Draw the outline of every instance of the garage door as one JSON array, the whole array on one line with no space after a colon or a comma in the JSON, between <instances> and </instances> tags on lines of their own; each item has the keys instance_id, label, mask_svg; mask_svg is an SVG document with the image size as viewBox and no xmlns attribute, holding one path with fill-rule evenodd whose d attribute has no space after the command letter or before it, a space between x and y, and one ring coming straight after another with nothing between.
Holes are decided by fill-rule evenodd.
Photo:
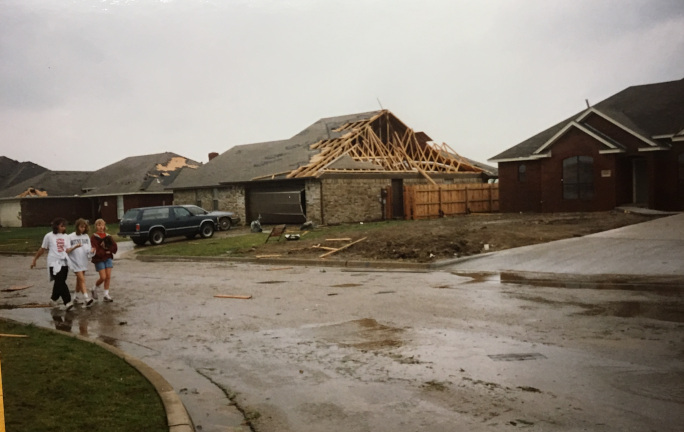
<instances>
[{"instance_id":1,"label":"garage door","mask_svg":"<svg viewBox=\"0 0 684 432\"><path fill-rule=\"evenodd\" d=\"M284 190L276 190L252 189L247 192L248 208L248 221L254 220L260 215L262 224L300 224L306 222L305 207L305 193L303 188L292 188Z\"/></svg>"}]
</instances>

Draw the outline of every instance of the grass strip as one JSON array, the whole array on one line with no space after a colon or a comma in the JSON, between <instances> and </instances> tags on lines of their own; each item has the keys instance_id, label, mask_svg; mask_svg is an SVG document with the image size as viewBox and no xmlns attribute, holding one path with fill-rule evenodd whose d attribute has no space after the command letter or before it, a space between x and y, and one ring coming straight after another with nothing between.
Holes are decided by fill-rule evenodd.
<instances>
[{"instance_id":1,"label":"grass strip","mask_svg":"<svg viewBox=\"0 0 684 432\"><path fill-rule=\"evenodd\" d=\"M26 325L0 320L0 333L26 335L26 338L0 337L0 353L6 429L10 431L38 432L47 431L95 431L102 432L131 431L168 432L165 411L162 402L153 386L134 368L120 358L94 344L31 325Z\"/></svg>"}]
</instances>

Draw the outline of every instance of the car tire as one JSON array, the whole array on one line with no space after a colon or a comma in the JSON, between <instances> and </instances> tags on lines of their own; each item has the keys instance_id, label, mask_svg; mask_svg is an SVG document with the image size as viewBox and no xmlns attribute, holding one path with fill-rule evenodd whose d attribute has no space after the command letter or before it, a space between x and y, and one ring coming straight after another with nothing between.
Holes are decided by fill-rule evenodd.
<instances>
[{"instance_id":1,"label":"car tire","mask_svg":"<svg viewBox=\"0 0 684 432\"><path fill-rule=\"evenodd\" d=\"M136 245L140 246L144 245L146 241L142 239L132 239L132 240Z\"/></svg>"},{"instance_id":2,"label":"car tire","mask_svg":"<svg viewBox=\"0 0 684 432\"><path fill-rule=\"evenodd\" d=\"M231 228L232 222L230 218L228 217L222 217L224 218L220 218L218 222L220 230L228 230Z\"/></svg>"},{"instance_id":3,"label":"car tire","mask_svg":"<svg viewBox=\"0 0 684 432\"><path fill-rule=\"evenodd\" d=\"M165 236L164 232L160 229L156 229L152 231L151 231L149 235L149 240L152 245L160 245L164 242Z\"/></svg>"},{"instance_id":4,"label":"car tire","mask_svg":"<svg viewBox=\"0 0 684 432\"><path fill-rule=\"evenodd\" d=\"M203 224L202 224L200 228L200 236L203 238L209 238L213 236L214 232L214 227L212 223L207 222Z\"/></svg>"}]
</instances>

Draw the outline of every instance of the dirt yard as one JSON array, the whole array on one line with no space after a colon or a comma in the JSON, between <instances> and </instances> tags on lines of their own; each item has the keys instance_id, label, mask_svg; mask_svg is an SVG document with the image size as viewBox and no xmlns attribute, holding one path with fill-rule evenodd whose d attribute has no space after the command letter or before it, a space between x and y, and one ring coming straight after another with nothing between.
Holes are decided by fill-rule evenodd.
<instances>
[{"instance_id":1,"label":"dirt yard","mask_svg":"<svg viewBox=\"0 0 684 432\"><path fill-rule=\"evenodd\" d=\"M287 241L283 238L278 242L271 240L267 245L248 251L249 255L275 254L291 258L314 258L365 237L366 239L330 255L328 259L395 261L399 260L424 263L535 244L595 233L650 220L659 216L647 216L629 212L613 211L590 213L520 214L476 214L422 221L407 221L399 224L389 223L385 228L381 225L368 231L350 230L349 235L343 238L336 232L335 237L351 240L308 239L306 235L295 241ZM294 227L292 232L299 233L298 227ZM327 230L325 226L316 230Z\"/></svg>"}]
</instances>

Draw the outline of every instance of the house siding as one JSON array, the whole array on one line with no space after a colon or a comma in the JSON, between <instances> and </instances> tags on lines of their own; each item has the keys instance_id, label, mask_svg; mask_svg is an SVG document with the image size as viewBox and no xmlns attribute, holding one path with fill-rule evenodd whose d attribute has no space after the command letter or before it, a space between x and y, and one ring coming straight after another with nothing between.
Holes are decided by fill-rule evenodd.
<instances>
[{"instance_id":1,"label":"house siding","mask_svg":"<svg viewBox=\"0 0 684 432\"><path fill-rule=\"evenodd\" d=\"M501 212L541 212L541 197L540 193L541 175L541 163L538 159L534 161L527 161L499 163L499 200ZM521 165L525 165L525 178L523 181L519 180L519 169Z\"/></svg>"},{"instance_id":2,"label":"house siding","mask_svg":"<svg viewBox=\"0 0 684 432\"><path fill-rule=\"evenodd\" d=\"M91 220L95 216L94 211L94 202L91 198L71 197L41 197L39 198L27 198L21 200L21 207L22 227L28 227L49 226L54 219L58 217L63 217L70 223L74 223L77 218L85 218Z\"/></svg>"}]
</instances>

